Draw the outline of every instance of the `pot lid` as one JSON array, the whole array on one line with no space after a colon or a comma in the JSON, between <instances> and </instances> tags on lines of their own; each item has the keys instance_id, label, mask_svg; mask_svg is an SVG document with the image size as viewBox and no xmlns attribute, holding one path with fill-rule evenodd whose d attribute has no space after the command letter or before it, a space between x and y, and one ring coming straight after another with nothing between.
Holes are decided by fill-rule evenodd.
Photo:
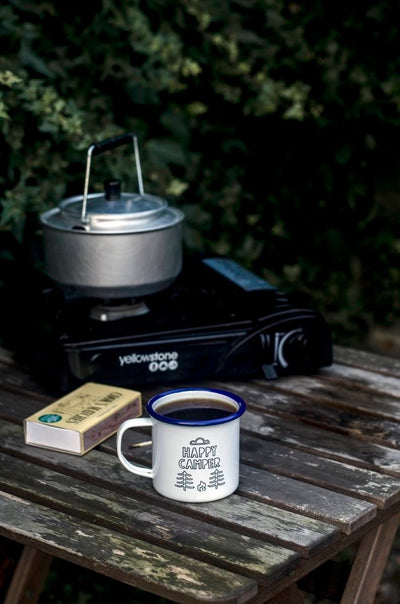
<instances>
[{"instance_id":1,"label":"pot lid","mask_svg":"<svg viewBox=\"0 0 400 604\"><path fill-rule=\"evenodd\" d=\"M105 193L87 195L85 221L81 219L82 213L83 196L76 196L67 198L61 201L58 207L43 214L41 218L43 222L49 226L63 230L72 230L90 232L108 232L112 233L125 232L140 232L156 230L172 226L183 220L183 213L179 210L168 206L167 201L159 197L143 193L121 193L120 181L112 180L105 183Z\"/></svg>"}]
</instances>

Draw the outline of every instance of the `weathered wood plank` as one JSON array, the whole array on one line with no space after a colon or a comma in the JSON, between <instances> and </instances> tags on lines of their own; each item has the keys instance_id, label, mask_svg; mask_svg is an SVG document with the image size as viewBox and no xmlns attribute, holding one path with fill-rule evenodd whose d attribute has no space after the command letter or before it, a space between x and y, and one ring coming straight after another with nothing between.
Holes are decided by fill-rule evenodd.
<instances>
[{"instance_id":1,"label":"weathered wood plank","mask_svg":"<svg viewBox=\"0 0 400 604\"><path fill-rule=\"evenodd\" d=\"M400 480L381 473L324 457L280 444L276 441L257 437L242 431L240 444L241 456L241 461L246 464L323 487L354 497L369 501L382 510L400 500ZM151 465L151 447L149 443L149 435L137 430L131 429L124 435L124 441L137 461L145 465ZM114 436L102 443L99 449L116 455L116 440ZM147 446L140 445L147 442Z\"/></svg>"},{"instance_id":2,"label":"weathered wood plank","mask_svg":"<svg viewBox=\"0 0 400 604\"><path fill-rule=\"evenodd\" d=\"M400 359L386 355L377 354L369 351L360 350L336 345L334 348L334 359L336 363L345 364L365 369L369 371L379 372L383 374L392 375L400 378Z\"/></svg>"},{"instance_id":3,"label":"weathered wood plank","mask_svg":"<svg viewBox=\"0 0 400 604\"><path fill-rule=\"evenodd\" d=\"M28 367L12 363L4 363L0 356L0 388L6 391L14 392L15 394L25 396L34 400L43 400L43 406L48 404L57 398L63 395L46 387L41 381L39 383ZM146 387L141 390L149 397L156 393L169 388L166 383L165 386L161 385L154 387ZM134 383L131 388L138 389Z\"/></svg>"},{"instance_id":4,"label":"weathered wood plank","mask_svg":"<svg viewBox=\"0 0 400 604\"><path fill-rule=\"evenodd\" d=\"M389 375L382 375L373 371L355 367L334 363L331 367L321 370L321 376L331 377L341 381L348 380L364 392L374 391L378 393L389 395L398 399L400 398L400 378Z\"/></svg>"},{"instance_id":5,"label":"weathered wood plank","mask_svg":"<svg viewBox=\"0 0 400 604\"><path fill-rule=\"evenodd\" d=\"M286 445L350 464L371 469L397 477L400 475L400 451L395 449L345 436L341 434L300 423L295 421L281 418L270 415L254 413L248 411L241 417L241 425L243 430L259 437L266 437L271 440L275 440Z\"/></svg>"},{"instance_id":6,"label":"weathered wood plank","mask_svg":"<svg viewBox=\"0 0 400 604\"><path fill-rule=\"evenodd\" d=\"M49 570L53 557L33 547L25 546L19 559L5 598L4 604L35 604L38 600Z\"/></svg>"},{"instance_id":7,"label":"weathered wood plank","mask_svg":"<svg viewBox=\"0 0 400 604\"><path fill-rule=\"evenodd\" d=\"M10 360L5 363L3 357L0 357L0 385L3 387L13 389L19 391L24 391L34 396L39 396L44 399L52 397L55 393L46 392L45 388L36 381L28 368L15 363Z\"/></svg>"},{"instance_id":8,"label":"weathered wood plank","mask_svg":"<svg viewBox=\"0 0 400 604\"><path fill-rule=\"evenodd\" d=\"M312 379L319 381L331 377L346 378L348 387L350 383L359 388L364 387L376 389L380 393L390 394L395 397L400 397L399 385L400 373L400 360L394 358L357 350L335 346L335 363L330 367L316 371ZM32 376L29 369L14 364L12 353L0 347L0 383L6 386L18 388L39 396L50 401L56 394L47 392ZM291 381L303 383L307 376L285 376L274 382L269 382L269 385L279 386ZM264 380L261 386L266 387Z\"/></svg>"},{"instance_id":9,"label":"weathered wood plank","mask_svg":"<svg viewBox=\"0 0 400 604\"><path fill-rule=\"evenodd\" d=\"M372 531L388 521L395 516L400 513L400 503L393 505L390 511L380 512L376 518L371 521L366 531L365 527L362 527L350 535L342 534L342 539L331 547L320 554L308 560L304 560L300 567L294 570L290 576L286 577L282 577L280 581L274 585L269 585L264 589L260 584L258 594L248 604L265 604L269 598L273 598L281 593L287 587L298 581L327 561L332 559L340 552L351 545L356 545L368 531Z\"/></svg>"},{"instance_id":10,"label":"weathered wood plank","mask_svg":"<svg viewBox=\"0 0 400 604\"><path fill-rule=\"evenodd\" d=\"M277 391L273 385L266 386L261 390L257 384L240 382L235 384L230 383L224 385L245 398L250 410L265 412L303 423L323 428L328 431L348 434L355 438L391 447L400 448L400 423L367 415L362 415L349 409L342 409L331 406L321 405L315 400L310 400L305 397L300 399L298 394L289 394L281 391Z\"/></svg>"},{"instance_id":11,"label":"weathered wood plank","mask_svg":"<svg viewBox=\"0 0 400 604\"><path fill-rule=\"evenodd\" d=\"M340 532L336 526L310 518L302 517L298 514L235 495L216 502L197 504L170 502L158 494L153 488L150 480L127 472L116 457L93 450L82 457L75 456L30 446L23 444L22 427L9 424L5 426L0 425L0 451L38 462L48 467L69 475L75 476L110 489L167 507L170 506L184 514L234 530L245 535L273 542L308 556L325 547L339 538Z\"/></svg>"},{"instance_id":12,"label":"weathered wood plank","mask_svg":"<svg viewBox=\"0 0 400 604\"><path fill-rule=\"evenodd\" d=\"M400 424L398 423L366 416L335 408L317 405L306 400L300 406L298 396L290 395L280 392L275 392L271 387L262 389L253 383L238 382L225 384L224 388L229 387L235 392L243 396L251 408L285 416L299 421L349 434L357 438L386 446L400 448ZM52 399L35 398L29 397L22 393L3 390L0 399L0 417L22 421L23 418L40 409Z\"/></svg>"},{"instance_id":13,"label":"weathered wood plank","mask_svg":"<svg viewBox=\"0 0 400 604\"><path fill-rule=\"evenodd\" d=\"M396 481L387 476L400 477L400 454L396 449L361 440L349 431L355 425L343 423L346 434L339 434L341 417L350 409L359 415L392 420L396 415L398 394L393 395L393 380L384 383L382 376L396 378L396 367L389 363L372 369L379 376L365 382L365 373L349 371L345 359L328 375L329 369L318 371L314 377L301 376L300 397L297 390L297 407L328 409L328 414L323 415L323 429L316 427L313 415L303 418L288 408L280 409L278 396L275 410L259 406L260 392L269 388L267 383L247 383L217 384L226 389L253 388L255 400L242 420L242 459L252 466L249 470L243 466L240 490L234 495L217 503L185 505L166 501L153 491L148 480L131 475L121 468L113 449L113 439L96 451L80 458L23 446L21 426L16 425L32 411L23 405L47 404L51 400L35 382L6 361L2 363L0 354L0 415L16 423L3 433L0 426L0 449L10 453L23 468L31 460L43 469L41 488L35 490L33 482L3 478L15 495L26 487L25 497L45 497L52 509L47 520L62 512L70 486L76 485L73 500L80 502L73 518L68 517L73 524L85 522L97 534L99 529L113 534L121 545L127 537L136 545L142 541L141 534L151 542L145 546L150 557L154 548L166 544L166 554L187 554L191 561L240 578L243 573L264 582L265 594L278 593L277 584L289 586L291 581L333 553L360 533L355 513L350 535L337 537L334 527L322 522L307 525L320 512L327 486L338 493L359 496L358 506L368 500L385 510L367 524L373 526L382 516L387 518L393 502L397 510L399 502ZM294 549L312 557L272 586L260 570L266 559L268 548L275 549L275 544L289 544L288 536L296 542ZM168 590L168 581L162 576L158 593L149 581L146 588L177 601L196 601L188 590L179 596ZM296 381L294 376L275 381L269 390L294 398ZM288 503L292 516L305 519L305 532L290 535L291 527L283 513ZM299 479L316 486L317 499L302 498L294 485ZM115 573L130 573L129 569L114 567L106 571L94 557L95 569L120 579ZM240 536L241 557L236 566L230 535ZM250 587L239 588L231 601L246 601L254 584ZM200 538L203 526L210 528L215 543L207 546L205 534ZM346 515L335 519L338 523L349 522L351 510L349 501ZM54 545L49 538L43 548L50 553L56 553ZM251 543L249 571L247 565L245 543ZM52 494L51 479L58 475L58 486ZM139 508L144 512L137 527L135 510ZM137 586L146 578L142 565L142 574L134 579ZM259 566L256 559L257 542L262 544ZM108 498L107 513L101 512L100 503ZM32 543L28 534L17 536L24 543ZM86 520L94 510L96 527ZM190 572L186 564L180 568L187 580ZM121 519L125 514L131 521L121 528ZM206 596L218 597L209 584ZM62 557L73 556L67 545ZM88 494L94 492L99 496L93 503ZM386 475L388 488L379 488ZM362 517L369 510L357 508ZM340 399L335 400L333 389L337 389ZM349 484L352 476L357 478L352 488ZM146 528L146 517L150 519L151 529ZM136 507L130 512L129 504L133 501ZM221 546L218 540L221 531L223 537ZM312 383L322 384L318 391ZM270 506L272 499L279 509ZM383 402L379 410L373 406ZM150 581L159 579L155 573ZM280 570L285 573L285 561ZM226 547L230 552L219 553ZM244 569L235 574L238 566ZM360 370L369 369L358 364ZM292 552L297 562L300 557ZM258 599L261 593L250 598ZM340 477L341 469L346 479ZM58 531L64 526L59 522Z\"/></svg>"},{"instance_id":14,"label":"weathered wood plank","mask_svg":"<svg viewBox=\"0 0 400 604\"><path fill-rule=\"evenodd\" d=\"M179 602L244 602L256 594L257 584L254 580L159 547L134 538L128 540L116 532L87 522L55 510L49 510L44 507L5 493L0 493L0 531L5 536L23 543L31 543L47 552L129 584Z\"/></svg>"},{"instance_id":15,"label":"weathered wood plank","mask_svg":"<svg viewBox=\"0 0 400 604\"><path fill-rule=\"evenodd\" d=\"M374 604L376 593L381 579L400 520L400 515L397 515L364 536L361 540L352 566L351 573L341 600L341 604Z\"/></svg>"},{"instance_id":16,"label":"weathered wood plank","mask_svg":"<svg viewBox=\"0 0 400 604\"><path fill-rule=\"evenodd\" d=\"M362 501L360 497L342 495L337 492L309 484L305 486L303 480L297 480L243 464L241 466L239 492L246 497L255 497L270 504L328 522L339 526L343 531L348 533L368 521L376 515L376 507L372 502ZM132 430L126 435L126 444L136 462L145 465L151 465L151 447L147 446L137 448L133 445L143 439L143 435ZM272 454L275 445L258 439L252 439L257 441L259 460L269 459L268 449L264 452L264 445L271 445L269 450ZM398 498L400 499L400 482L386 477L392 486ZM246 448L246 442L251 437L247 435L241 439L242 447ZM113 443L109 443L107 449L114 453ZM302 466L301 461L297 461L296 466L301 472ZM294 459L297 453L301 455L300 451L292 452ZM317 458L311 456L315 465ZM327 460L319 458L322 462ZM376 476L382 480L381 475ZM352 485L353 495L355 490ZM287 455L290 450L286 449Z\"/></svg>"},{"instance_id":17,"label":"weathered wood plank","mask_svg":"<svg viewBox=\"0 0 400 604\"><path fill-rule=\"evenodd\" d=\"M290 548L307 558L316 554L341 539L338 528L330 524L296 513L233 494L225 499L209 503L205 503L200 506L195 504L186 504L187 509L191 510L191 516L212 518L220 526L225 526L259 538L265 538L273 542Z\"/></svg>"},{"instance_id":18,"label":"weathered wood plank","mask_svg":"<svg viewBox=\"0 0 400 604\"><path fill-rule=\"evenodd\" d=\"M368 438L377 443L392 446L400 446L399 425L386 419L386 424L372 419L360 417L361 412L374 413L378 416L399 418L400 406L396 404L397 399L379 393L374 390L366 396L354 393L361 383L381 385L383 389L400 396L400 379L369 373L365 371L334 364L333 366L319 372L312 378L305 376L288 376L267 385L247 382L233 382L227 385L235 391L239 391L249 399L265 401L266 395L260 396L260 392L268 391L269 411L275 413L293 415L304 421L325 427L335 425L338 430L347 431L357 437ZM22 409L26 415L51 401L52 397L43 395L43 390L20 368L5 364L5 371L0 364L0 383L6 384L10 388L15 388L15 392L5 392L5 396L11 401L7 404L3 403L0 413L9 413L14 410L14 419L22 419ZM311 397L316 390L319 395L318 406L313 402L312 407L305 402L302 409L298 404L297 398L299 393ZM329 388L323 380L323 376L333 377L336 373L344 378L341 388ZM346 413L326 408L328 402L343 408L352 407L357 413ZM295 396L296 401L285 395L288 390ZM325 406L321 411L321 402ZM21 387L26 391L21 393ZM29 399L24 395L29 393Z\"/></svg>"},{"instance_id":19,"label":"weathered wood plank","mask_svg":"<svg viewBox=\"0 0 400 604\"><path fill-rule=\"evenodd\" d=\"M392 478L372 470L329 459L297 449L284 446L277 442L264 439L260 443L260 439L246 433L241 439L241 461L278 473L355 497L360 497L375 504L381 509L393 504L400 499L400 484L399 479ZM112 439L107 446L113 446ZM143 435L138 435L138 439L143 439Z\"/></svg>"},{"instance_id":20,"label":"weathered wood plank","mask_svg":"<svg viewBox=\"0 0 400 604\"><path fill-rule=\"evenodd\" d=\"M349 534L376 516L376 506L370 503L310 484L305 486L303 482L291 478L270 473L247 466L241 466L240 483L239 492L254 496L261 500L283 508L337 525L345 532Z\"/></svg>"},{"instance_id":21,"label":"weathered wood plank","mask_svg":"<svg viewBox=\"0 0 400 604\"><path fill-rule=\"evenodd\" d=\"M141 502L100 487L84 480L80 480L37 465L0 453L0 464L3 470L0 476L0 486L5 491L60 511L66 511L71 515L78 516L91 522L153 543L229 569L238 573L245 565L248 574L254 578L271 581L280 575L290 573L299 563L299 555L290 550L230 531L220 526L191 518L189 522L182 523L182 516L175 512L147 502L145 506Z\"/></svg>"},{"instance_id":22,"label":"weathered wood plank","mask_svg":"<svg viewBox=\"0 0 400 604\"><path fill-rule=\"evenodd\" d=\"M0 362L0 417L10 421L14 421L21 424L24 418L52 402L62 395L48 394L20 368L10 365L5 367ZM146 402L150 396L151 390L142 390L143 396L143 401Z\"/></svg>"},{"instance_id":23,"label":"weathered wood plank","mask_svg":"<svg viewBox=\"0 0 400 604\"><path fill-rule=\"evenodd\" d=\"M313 429L291 423L287 424L289 428L285 430L281 420L270 417L268 422L272 438L281 440L286 444L296 446L301 440L301 450L308 450L321 455L332 455L335 459L366 468L376 469L395 476L400 472L400 455L395 450L347 439L333 433L317 432ZM3 391L0 400L0 413L1 417L14 418L17 422L40 407L41 403L47 403L50 399L42 400L29 398L23 394L17 394L13 392ZM378 499L374 498L374 493L370 493L373 497L369 500L381 506L383 504L376 492ZM263 419L262 435L266 433L266 423ZM336 485L340 489L344 488L343 492L347 492L346 485ZM337 472L326 474L327 478L335 475ZM247 423L247 413L241 421ZM373 478L371 484L380 484ZM236 388L242 387L240 382L236 384ZM314 480L309 475L306 479ZM298 473L289 475L297 477ZM322 485L328 484L323 481ZM360 493L366 494L364 490ZM259 392L255 391L254 396ZM254 426L255 422L250 422Z\"/></svg>"},{"instance_id":24,"label":"weathered wood plank","mask_svg":"<svg viewBox=\"0 0 400 604\"><path fill-rule=\"evenodd\" d=\"M45 397L39 393L33 393L26 391L19 391L18 388L6 388L1 383L0 388L1 395L0 398L0 417L7 420L11 420L16 422L21 423L24 418L45 406L54 400L53 398Z\"/></svg>"},{"instance_id":25,"label":"weathered wood plank","mask_svg":"<svg viewBox=\"0 0 400 604\"><path fill-rule=\"evenodd\" d=\"M347 410L393 421L400 421L400 402L399 398L377 392L373 390L360 390L357 381L336 379L331 373L325 373L314 377L302 376L298 377L286 376L280 380L270 384L270 388L277 392L307 397L314 403L336 407Z\"/></svg>"}]
</instances>

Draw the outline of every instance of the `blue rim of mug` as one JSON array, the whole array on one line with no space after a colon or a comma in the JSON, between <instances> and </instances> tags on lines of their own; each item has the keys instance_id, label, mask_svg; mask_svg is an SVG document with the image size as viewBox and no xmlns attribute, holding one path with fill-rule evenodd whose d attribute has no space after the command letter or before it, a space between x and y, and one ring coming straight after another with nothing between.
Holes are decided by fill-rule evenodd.
<instances>
[{"instance_id":1,"label":"blue rim of mug","mask_svg":"<svg viewBox=\"0 0 400 604\"><path fill-rule=\"evenodd\" d=\"M191 426L199 426L216 425L232 421L240 417L246 411L246 405L243 399L234 393L218 389L208 388L183 388L181 389L170 390L154 396L149 400L146 406L147 412L155 419L169 424ZM184 420L169 418L158 413L153 407L159 400L168 396L180 393L186 393L190 394L192 392L208 392L222 395L238 404L238 408L237 411L225 417L211 420Z\"/></svg>"}]
</instances>

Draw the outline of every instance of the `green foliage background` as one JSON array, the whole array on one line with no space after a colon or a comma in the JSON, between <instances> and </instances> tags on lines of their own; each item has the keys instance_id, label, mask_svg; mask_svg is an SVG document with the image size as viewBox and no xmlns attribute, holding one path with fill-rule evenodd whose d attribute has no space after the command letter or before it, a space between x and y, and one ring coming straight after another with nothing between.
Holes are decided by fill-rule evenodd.
<instances>
[{"instance_id":1,"label":"green foliage background","mask_svg":"<svg viewBox=\"0 0 400 604\"><path fill-rule=\"evenodd\" d=\"M82 194L86 148L90 143L131 130L138 133L146 191L167 198L187 213L185 243L188 249L228 255L284 289L306 291L331 324L337 342L364 342L372 324L392 324L399 312L399 156L400 58L399 53L400 5L390 1L355 3L327 2L298 3L279 0L96 0L86 3L73 0L55 2L14 0L0 6L0 148L2 169L0 174L1 222L3 233L11 230L26 247L32 237L40 237L39 213L69 195ZM130 155L122 149L95 159L92 175L93 188L101 189L104 177L121 177L127 191L137 189Z\"/></svg>"}]
</instances>

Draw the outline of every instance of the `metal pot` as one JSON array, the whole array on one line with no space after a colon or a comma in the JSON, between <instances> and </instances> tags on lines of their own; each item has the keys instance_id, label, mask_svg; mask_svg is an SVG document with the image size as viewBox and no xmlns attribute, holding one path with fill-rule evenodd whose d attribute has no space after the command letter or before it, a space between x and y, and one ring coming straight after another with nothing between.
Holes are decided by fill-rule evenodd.
<instances>
[{"instance_id":1,"label":"metal pot","mask_svg":"<svg viewBox=\"0 0 400 604\"><path fill-rule=\"evenodd\" d=\"M140 296L156 292L170 285L180 272L182 264L182 222L185 215L179 210L168 206L168 202L156 196L144 194L137 140L136 136L131 133L93 144L88 148L84 189L83 195L64 199L59 206L44 213L40 217L44 230L44 248L46 273L58 284L80 295L99 298L112 299ZM136 165L139 193L121 193L119 181L107 181L104 194L88 194L91 160L92 156L117 147L132 141Z\"/></svg>"}]
</instances>

